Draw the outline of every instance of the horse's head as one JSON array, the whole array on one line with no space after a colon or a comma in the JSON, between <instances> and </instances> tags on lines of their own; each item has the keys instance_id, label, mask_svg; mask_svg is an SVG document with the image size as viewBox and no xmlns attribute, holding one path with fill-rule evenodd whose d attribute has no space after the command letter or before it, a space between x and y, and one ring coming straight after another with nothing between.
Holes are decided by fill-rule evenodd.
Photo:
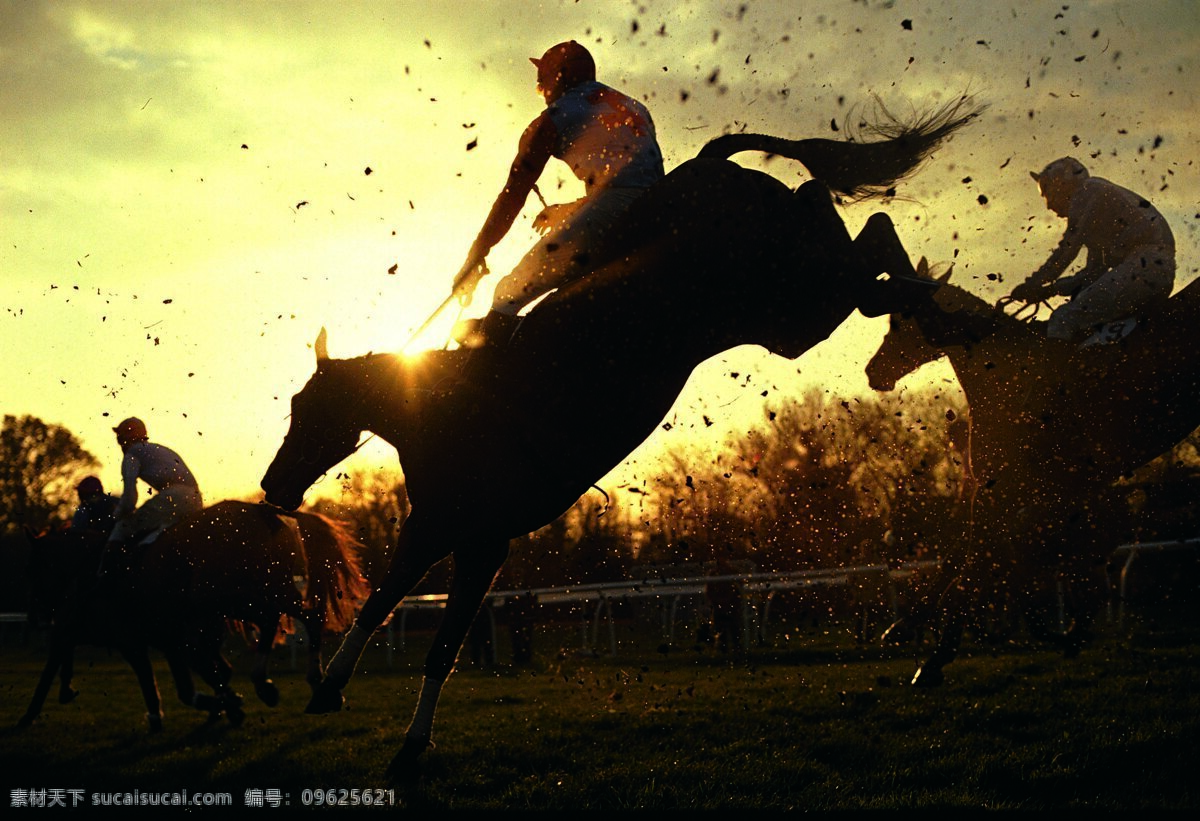
<instances>
[{"instance_id":1,"label":"horse's head","mask_svg":"<svg viewBox=\"0 0 1200 821\"><path fill-rule=\"evenodd\" d=\"M916 272L919 278L935 281L943 285L936 292L932 301L911 312L891 314L888 331L878 350L869 361L865 369L870 387L874 390L884 392L893 390L900 379L925 364L941 357L945 353L942 349L930 343L922 327L922 317L933 312L951 309L945 302L950 270L938 278L930 277L928 261L923 257L917 265Z\"/></svg>"},{"instance_id":2,"label":"horse's head","mask_svg":"<svg viewBox=\"0 0 1200 821\"><path fill-rule=\"evenodd\" d=\"M892 391L900 379L927 363L940 358L942 351L928 343L914 317L893 314L890 319L889 328L879 348L869 361L865 369L870 387L875 391L886 392Z\"/></svg>"},{"instance_id":3,"label":"horse's head","mask_svg":"<svg viewBox=\"0 0 1200 821\"><path fill-rule=\"evenodd\" d=\"M348 383L343 376L343 363L328 357L325 330L321 329L316 342L317 369L304 388L292 398L289 431L260 483L268 503L289 510L295 510L301 505L305 491L332 467L357 450L362 427L355 412L355 397L363 388Z\"/></svg>"}]
</instances>

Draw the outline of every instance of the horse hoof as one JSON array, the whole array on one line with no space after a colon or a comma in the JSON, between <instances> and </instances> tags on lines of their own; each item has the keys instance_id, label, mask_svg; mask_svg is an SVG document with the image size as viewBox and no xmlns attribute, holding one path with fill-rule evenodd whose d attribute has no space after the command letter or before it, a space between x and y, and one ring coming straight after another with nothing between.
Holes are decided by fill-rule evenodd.
<instances>
[{"instance_id":1,"label":"horse hoof","mask_svg":"<svg viewBox=\"0 0 1200 821\"><path fill-rule=\"evenodd\" d=\"M164 726L162 713L156 714L147 714L147 717L150 733L158 733L163 731Z\"/></svg>"},{"instance_id":2,"label":"horse hoof","mask_svg":"<svg viewBox=\"0 0 1200 821\"><path fill-rule=\"evenodd\" d=\"M34 722L36 716L28 714L24 714L19 720L17 724L17 729L25 729L31 726Z\"/></svg>"},{"instance_id":3,"label":"horse hoof","mask_svg":"<svg viewBox=\"0 0 1200 821\"><path fill-rule=\"evenodd\" d=\"M342 708L345 700L340 691L336 688L321 685L314 691L313 695L305 709L306 714L327 714L339 712Z\"/></svg>"},{"instance_id":4,"label":"horse hoof","mask_svg":"<svg viewBox=\"0 0 1200 821\"><path fill-rule=\"evenodd\" d=\"M931 688L939 686L944 683L944 675L941 667L937 666L931 667L927 665L921 665L914 675L910 686L926 688Z\"/></svg>"},{"instance_id":5,"label":"horse hoof","mask_svg":"<svg viewBox=\"0 0 1200 821\"><path fill-rule=\"evenodd\" d=\"M420 756L428 749L433 748L433 743L428 740L420 740L407 737L400 750L393 758L385 772L385 776L389 782L396 784L411 784L416 782L419 778L420 773L418 763Z\"/></svg>"},{"instance_id":6,"label":"horse hoof","mask_svg":"<svg viewBox=\"0 0 1200 821\"><path fill-rule=\"evenodd\" d=\"M79 694L79 691L73 688L67 688L59 690L58 701L61 704L68 704L74 701Z\"/></svg>"},{"instance_id":7,"label":"horse hoof","mask_svg":"<svg viewBox=\"0 0 1200 821\"><path fill-rule=\"evenodd\" d=\"M280 692L272 680L267 679L260 682L255 683L255 692L262 703L269 707L276 707L280 701Z\"/></svg>"}]
</instances>

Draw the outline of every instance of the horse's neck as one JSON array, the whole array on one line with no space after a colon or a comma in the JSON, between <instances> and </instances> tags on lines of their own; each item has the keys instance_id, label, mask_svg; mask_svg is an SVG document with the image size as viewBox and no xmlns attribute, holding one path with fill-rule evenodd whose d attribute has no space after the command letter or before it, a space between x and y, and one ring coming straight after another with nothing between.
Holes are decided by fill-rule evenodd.
<instances>
[{"instance_id":1,"label":"horse's neck","mask_svg":"<svg viewBox=\"0 0 1200 821\"><path fill-rule=\"evenodd\" d=\"M399 433L411 430L411 420L421 416L430 399L462 382L471 352L463 350L441 350L427 352L411 358L383 354L371 355L348 361L355 368L348 376L349 383L345 388L347 397L356 396L364 410L364 427L391 442Z\"/></svg>"},{"instance_id":2,"label":"horse's neck","mask_svg":"<svg viewBox=\"0 0 1200 821\"><path fill-rule=\"evenodd\" d=\"M975 414L1003 419L1011 408L1014 398L1034 389L1034 382L1056 363L1057 346L1045 338L1041 328L1013 318L974 295L954 285L944 285L934 305L930 305L917 318L926 339L947 357Z\"/></svg>"}]
</instances>

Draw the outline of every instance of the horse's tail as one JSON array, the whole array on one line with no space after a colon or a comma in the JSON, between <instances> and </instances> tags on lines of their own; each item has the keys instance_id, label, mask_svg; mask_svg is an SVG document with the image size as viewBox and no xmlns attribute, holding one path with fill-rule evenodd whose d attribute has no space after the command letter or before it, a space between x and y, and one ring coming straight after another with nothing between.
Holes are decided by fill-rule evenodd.
<instances>
[{"instance_id":1,"label":"horse's tail","mask_svg":"<svg viewBox=\"0 0 1200 821\"><path fill-rule=\"evenodd\" d=\"M757 150L799 161L819 181L835 192L854 200L893 195L895 185L912 174L935 149L960 129L982 114L988 106L976 102L972 96L965 95L938 108L916 113L907 123L896 117L877 98L875 115L852 125L847 117L846 130L850 136L845 140L814 138L795 140L755 134L728 134L713 139L702 148L697 156L724 159L742 151ZM879 138L869 141L859 141L855 135L865 134Z\"/></svg>"},{"instance_id":2,"label":"horse's tail","mask_svg":"<svg viewBox=\"0 0 1200 821\"><path fill-rule=\"evenodd\" d=\"M357 548L360 544L341 523L319 513L298 511L287 515L294 517L300 532L307 560L308 579L307 596L310 601L325 609L327 628L334 632L342 632L350 627L359 607L371 590L363 574Z\"/></svg>"}]
</instances>

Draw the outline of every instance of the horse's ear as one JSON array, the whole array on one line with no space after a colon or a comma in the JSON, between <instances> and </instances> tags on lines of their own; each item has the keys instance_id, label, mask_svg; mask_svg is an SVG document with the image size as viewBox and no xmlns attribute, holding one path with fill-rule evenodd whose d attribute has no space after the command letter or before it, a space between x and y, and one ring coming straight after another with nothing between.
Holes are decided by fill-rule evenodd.
<instances>
[{"instance_id":1,"label":"horse's ear","mask_svg":"<svg viewBox=\"0 0 1200 821\"><path fill-rule=\"evenodd\" d=\"M314 349L316 353L316 357L319 364L329 359L327 347L327 334L326 329L322 326L314 344Z\"/></svg>"},{"instance_id":2,"label":"horse's ear","mask_svg":"<svg viewBox=\"0 0 1200 821\"><path fill-rule=\"evenodd\" d=\"M936 281L943 285L948 283L952 274L954 267L953 262L947 269L944 274L936 278Z\"/></svg>"},{"instance_id":3,"label":"horse's ear","mask_svg":"<svg viewBox=\"0 0 1200 821\"><path fill-rule=\"evenodd\" d=\"M929 264L926 257L922 256L918 261L915 267L915 272L918 277L924 279L929 278Z\"/></svg>"}]
</instances>

